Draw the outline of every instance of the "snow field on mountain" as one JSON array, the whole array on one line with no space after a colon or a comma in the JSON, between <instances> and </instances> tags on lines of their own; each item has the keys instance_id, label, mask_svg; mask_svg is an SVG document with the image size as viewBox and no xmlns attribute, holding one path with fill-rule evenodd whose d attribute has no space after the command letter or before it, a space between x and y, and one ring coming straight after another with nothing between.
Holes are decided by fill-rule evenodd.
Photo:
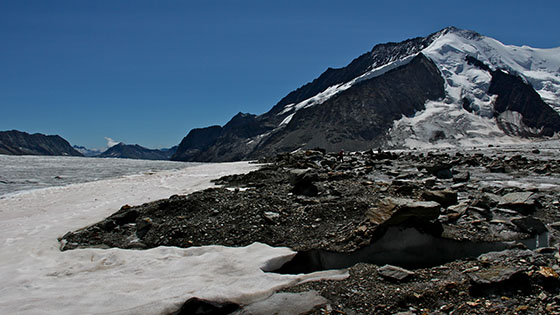
<instances>
[{"instance_id":1,"label":"snow field on mountain","mask_svg":"<svg viewBox=\"0 0 560 315\"><path fill-rule=\"evenodd\" d=\"M161 247L145 250L101 249L83 249L60 252L57 238L68 232L94 223L108 216L125 204L133 205L168 197L174 194L185 194L212 186L211 179L230 174L246 172L255 169L257 165L241 162L233 163L204 164L183 169L36 190L9 195L0 199L0 282L0 314L75 314L79 313L142 314L158 314L173 311L192 296L220 301L226 300L247 304L267 298L277 289L293 284L318 278L342 278L347 275L342 270L303 275L281 275L262 271L276 268L296 253L287 248L276 248L257 243L242 248L231 248L220 246L209 246L185 249L170 247Z\"/></svg>"},{"instance_id":2,"label":"snow field on mountain","mask_svg":"<svg viewBox=\"0 0 560 315\"><path fill-rule=\"evenodd\" d=\"M485 93L488 87L483 84L487 81L489 83L490 79L489 74L486 81L481 75L482 70L478 70L474 66L466 67L465 56L471 56L483 62L493 70L502 69L514 74L520 75L530 83L546 102L554 107L560 107L560 48L544 49L531 48L527 46L519 47L511 45L505 45L494 39L485 36L475 35L467 31L456 31L447 33L437 39L428 47L421 52L433 60L440 69L448 82L455 83L467 91L473 90L474 95L479 94L476 89L481 89ZM450 95L454 97L460 96L450 91ZM463 87L461 83L466 83Z\"/></svg>"},{"instance_id":3,"label":"snow field on mountain","mask_svg":"<svg viewBox=\"0 0 560 315\"><path fill-rule=\"evenodd\" d=\"M519 75L535 89L545 102L560 112L560 48L540 49L523 46L506 45L494 39L469 31L450 28L445 31L421 52L435 63L445 79L446 99L427 102L425 110L418 112L413 118L405 117L396 121L389 132L392 138L392 145L403 144L408 147L422 147L468 145L478 145L498 142L511 143L527 142L528 140L506 135L498 126L494 117L494 104L496 96L487 94L492 77L490 73L466 62L466 57L471 56L483 62L493 70L501 69L507 72ZM318 94L297 104L288 104L279 115L290 113L282 122L279 127L285 126L299 109L321 104L338 93L348 89L358 82L381 75L392 69L406 64L418 54L415 53L380 66L348 82L333 86ZM511 129L529 130L521 123L522 118L517 113L507 112L497 118ZM445 133L445 139L434 141L434 133L439 131ZM463 99L470 103L472 114L463 108Z\"/></svg>"},{"instance_id":4,"label":"snow field on mountain","mask_svg":"<svg viewBox=\"0 0 560 315\"><path fill-rule=\"evenodd\" d=\"M560 110L560 73L556 69L560 69L560 49L537 49L504 45L496 40L465 31L446 32L422 52L438 66L445 80L446 99L439 101L428 101L425 105L426 109L417 113L413 118L405 117L396 121L389 133L393 140L391 144L414 148L457 146L478 146L493 143L507 144L529 142L530 140L506 135L498 126L493 116L495 96L487 93L490 86L491 76L488 72L467 63L466 56L472 56L488 65L492 69L501 69L519 74L534 86L543 99L556 110ZM511 129L524 130L530 129L522 123L520 114L507 111L497 118ZM463 107L463 98L470 102L473 113L467 112ZM445 139L435 139L434 137L438 131L443 132Z\"/></svg>"}]
</instances>

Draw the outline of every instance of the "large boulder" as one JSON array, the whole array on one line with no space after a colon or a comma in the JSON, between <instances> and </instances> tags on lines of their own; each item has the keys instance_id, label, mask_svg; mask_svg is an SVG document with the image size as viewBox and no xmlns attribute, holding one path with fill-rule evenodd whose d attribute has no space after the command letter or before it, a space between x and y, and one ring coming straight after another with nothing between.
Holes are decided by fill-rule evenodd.
<instances>
[{"instance_id":1,"label":"large boulder","mask_svg":"<svg viewBox=\"0 0 560 315\"><path fill-rule=\"evenodd\" d=\"M422 199L426 201L434 201L438 203L444 207L447 207L452 205L457 204L457 199L458 197L457 192L449 190L427 190L422 193Z\"/></svg>"},{"instance_id":2,"label":"large boulder","mask_svg":"<svg viewBox=\"0 0 560 315\"><path fill-rule=\"evenodd\" d=\"M515 210L521 213L525 214L529 214L535 211L539 204L537 198L538 197L535 193L528 191L523 192L517 192L509 193L503 196L501 202L497 205L500 207Z\"/></svg>"},{"instance_id":3,"label":"large boulder","mask_svg":"<svg viewBox=\"0 0 560 315\"><path fill-rule=\"evenodd\" d=\"M366 215L371 222L378 225L396 225L408 220L413 219L421 221L429 221L437 219L440 214L440 204L433 201L416 201L411 199L401 198L387 198L380 200L376 206L371 208L367 211Z\"/></svg>"}]
</instances>

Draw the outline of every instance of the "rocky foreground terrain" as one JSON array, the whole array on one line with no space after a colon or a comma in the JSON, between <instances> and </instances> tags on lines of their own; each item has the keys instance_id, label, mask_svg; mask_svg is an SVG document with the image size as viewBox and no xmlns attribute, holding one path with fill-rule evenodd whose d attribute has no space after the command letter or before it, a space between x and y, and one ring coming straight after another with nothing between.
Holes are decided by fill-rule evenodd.
<instances>
[{"instance_id":1,"label":"rocky foreground terrain","mask_svg":"<svg viewBox=\"0 0 560 315\"><path fill-rule=\"evenodd\" d=\"M103 221L63 236L60 241L62 251L83 247L113 247L142 249L165 245L185 247L216 244L236 247L261 242L275 246L287 246L299 252L294 259L275 272L286 273L304 273L327 269L350 268L347 280L310 282L286 289L286 293L315 290L328 301L308 312L312 314L478 314L496 313L517 314L560 314L560 290L558 245L560 238L560 166L557 148L535 147L490 147L467 150L445 150L392 152L372 151L343 154L328 154L320 150L300 151L265 160L262 169L248 174L224 177L216 181L219 187L132 207L127 205ZM188 301L181 312L187 314L206 308L224 314L235 311L250 313L244 306Z\"/></svg>"}]
</instances>

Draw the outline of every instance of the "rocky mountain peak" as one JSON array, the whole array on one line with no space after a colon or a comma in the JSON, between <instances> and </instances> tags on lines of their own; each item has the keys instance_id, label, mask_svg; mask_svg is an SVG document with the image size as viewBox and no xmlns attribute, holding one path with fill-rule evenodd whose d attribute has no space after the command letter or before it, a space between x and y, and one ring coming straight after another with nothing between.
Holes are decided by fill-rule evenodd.
<instances>
[{"instance_id":1,"label":"rocky mountain peak","mask_svg":"<svg viewBox=\"0 0 560 315\"><path fill-rule=\"evenodd\" d=\"M239 113L223 127L216 126L191 131L183 141L173 159L189 161L225 161L257 158L282 152L319 147L334 151L343 150L362 150L379 146L398 148L411 148L435 146L467 146L526 141L530 138L556 135L560 130L560 48L544 49L507 45L473 31L450 26L425 37L418 37L399 42L378 44L342 68L329 68L316 79L289 93L266 113L261 115Z\"/></svg>"}]
</instances>

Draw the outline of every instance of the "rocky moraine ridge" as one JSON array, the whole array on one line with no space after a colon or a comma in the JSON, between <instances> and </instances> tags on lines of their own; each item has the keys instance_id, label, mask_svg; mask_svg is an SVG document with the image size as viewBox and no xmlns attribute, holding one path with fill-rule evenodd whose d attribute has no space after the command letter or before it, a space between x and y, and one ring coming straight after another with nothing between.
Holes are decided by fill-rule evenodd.
<instances>
[{"instance_id":1,"label":"rocky moraine ridge","mask_svg":"<svg viewBox=\"0 0 560 315\"><path fill-rule=\"evenodd\" d=\"M484 149L392 152L374 151L356 152L341 156L320 150L304 150L259 161L264 163L261 169L247 174L224 177L216 181L219 187L136 206L125 205L112 216L91 226L64 235L60 240L62 251L85 247L145 249L163 245L186 247L208 245L244 246L259 241L274 246L288 246L299 253L275 273L305 273L328 269L349 268L350 275L346 280L309 282L285 289L288 293L315 290L328 301L308 312L312 314L465 314L503 313L508 314L560 314L560 290L558 245L560 238L560 164L554 148L489 148ZM189 300L183 308L185 314L202 303L206 307L222 309L224 313L246 310L246 306L195 301Z\"/></svg>"}]
</instances>

